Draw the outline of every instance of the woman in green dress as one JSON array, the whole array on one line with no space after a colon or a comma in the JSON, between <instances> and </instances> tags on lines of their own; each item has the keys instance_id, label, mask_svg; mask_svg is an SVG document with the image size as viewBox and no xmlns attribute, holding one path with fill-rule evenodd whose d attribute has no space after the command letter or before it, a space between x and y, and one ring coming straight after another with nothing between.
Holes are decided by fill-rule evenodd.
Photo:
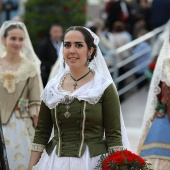
<instances>
[{"instance_id":1,"label":"woman in green dress","mask_svg":"<svg viewBox=\"0 0 170 170\"><path fill-rule=\"evenodd\" d=\"M87 28L79 26L74 26L67 29L63 39L63 44L60 50L60 67L59 72L47 85L41 97L43 101L41 105L38 123L32 147L32 151L29 166L29 170L44 170L48 169L53 170L67 169L74 170L92 170L96 166L101 154L107 153L111 150L118 150L124 148L129 148L128 141L122 117L118 95L112 79L109 72L106 64L98 46L99 39L97 35L93 33ZM51 133L53 126L54 128L54 137L49 141Z\"/></svg>"}]
</instances>

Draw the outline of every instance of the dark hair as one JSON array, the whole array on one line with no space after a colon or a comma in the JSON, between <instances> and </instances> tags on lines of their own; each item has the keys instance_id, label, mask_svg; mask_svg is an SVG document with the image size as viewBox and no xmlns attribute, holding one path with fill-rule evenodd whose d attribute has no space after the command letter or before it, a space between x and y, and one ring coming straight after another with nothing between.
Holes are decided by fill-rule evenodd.
<instances>
[{"instance_id":1,"label":"dark hair","mask_svg":"<svg viewBox=\"0 0 170 170\"><path fill-rule=\"evenodd\" d=\"M9 25L11 26L7 27L4 33L4 35L5 39L8 35L8 33L10 30L17 29L23 30L23 28L19 25Z\"/></svg>"},{"instance_id":2,"label":"dark hair","mask_svg":"<svg viewBox=\"0 0 170 170\"><path fill-rule=\"evenodd\" d=\"M113 31L116 32L121 32L125 30L125 24L121 21L116 21L113 25Z\"/></svg>"},{"instance_id":3,"label":"dark hair","mask_svg":"<svg viewBox=\"0 0 170 170\"><path fill-rule=\"evenodd\" d=\"M92 26L88 28L94 33L97 34L97 27L96 26Z\"/></svg>"},{"instance_id":4,"label":"dark hair","mask_svg":"<svg viewBox=\"0 0 170 170\"><path fill-rule=\"evenodd\" d=\"M90 59L89 60L90 63L94 58L94 56L95 56L97 52L97 48L95 44L94 43L94 39L89 31L85 28L81 26L71 26L73 27L69 27L64 33L62 41L64 42L65 35L70 31L78 31L82 33L83 35L89 51L93 46L94 50L92 54Z\"/></svg>"}]
</instances>

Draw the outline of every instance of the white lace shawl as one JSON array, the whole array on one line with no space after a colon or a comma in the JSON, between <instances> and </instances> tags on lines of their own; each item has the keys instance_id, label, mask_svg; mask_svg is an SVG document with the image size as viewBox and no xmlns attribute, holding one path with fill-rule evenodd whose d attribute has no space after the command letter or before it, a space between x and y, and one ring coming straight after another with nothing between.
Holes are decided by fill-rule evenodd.
<instances>
[{"instance_id":1,"label":"white lace shawl","mask_svg":"<svg viewBox=\"0 0 170 170\"><path fill-rule=\"evenodd\" d=\"M96 104L99 100L107 87L113 82L108 79L104 77L101 77L96 71L93 79L89 82L78 89L75 92L71 93L68 91L63 90L61 87L62 79L66 73L64 74L55 76L47 85L44 90L41 96L41 98L46 105L51 109L56 107L62 100L65 96L66 95L77 98L79 100L84 100L91 104ZM121 125L122 137L123 147L127 149L130 149L130 147L126 132L122 115L122 113L120 113L121 119Z\"/></svg>"},{"instance_id":2,"label":"white lace shawl","mask_svg":"<svg viewBox=\"0 0 170 170\"><path fill-rule=\"evenodd\" d=\"M51 109L55 108L64 98L67 95L78 99L79 100L83 100L91 104L96 104L99 100L107 87L112 83L110 80L100 76L97 72L95 72L94 77L91 81L81 87L72 93L71 93L68 91L63 90L61 86L63 77L67 74L67 73L60 75L58 75L51 80L47 85L45 88L41 97L45 104Z\"/></svg>"}]
</instances>

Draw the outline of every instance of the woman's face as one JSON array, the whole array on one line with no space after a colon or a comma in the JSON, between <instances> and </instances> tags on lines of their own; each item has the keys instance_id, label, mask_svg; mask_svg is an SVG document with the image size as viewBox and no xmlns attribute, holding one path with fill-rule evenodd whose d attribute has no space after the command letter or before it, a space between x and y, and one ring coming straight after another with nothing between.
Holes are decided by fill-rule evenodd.
<instances>
[{"instance_id":1,"label":"woman's face","mask_svg":"<svg viewBox=\"0 0 170 170\"><path fill-rule=\"evenodd\" d=\"M64 58L67 64L70 68L72 67L76 68L81 67L87 67L86 63L87 61L87 57L91 55L93 51L93 48L90 50L89 51L83 35L80 31L73 30L75 31L69 31L65 36L63 46L63 50Z\"/></svg>"},{"instance_id":2,"label":"woman's face","mask_svg":"<svg viewBox=\"0 0 170 170\"><path fill-rule=\"evenodd\" d=\"M13 53L14 54L18 54L21 50L24 44L24 41L25 35L23 31L24 30L18 29L13 29L9 31L8 30L7 37L3 37L3 42L6 48L7 52Z\"/></svg>"}]
</instances>

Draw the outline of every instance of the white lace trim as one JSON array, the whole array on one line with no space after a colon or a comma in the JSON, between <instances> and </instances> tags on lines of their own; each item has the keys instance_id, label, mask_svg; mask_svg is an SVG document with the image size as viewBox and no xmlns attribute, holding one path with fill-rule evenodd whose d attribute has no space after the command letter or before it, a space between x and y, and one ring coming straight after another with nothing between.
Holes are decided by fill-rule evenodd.
<instances>
[{"instance_id":1,"label":"white lace trim","mask_svg":"<svg viewBox=\"0 0 170 170\"><path fill-rule=\"evenodd\" d=\"M81 157L81 154L84 142L84 134L85 126L86 114L85 109L86 111L86 102L84 102L83 113L83 117L82 130L82 139L79 151L79 155L78 153L79 157Z\"/></svg>"},{"instance_id":2,"label":"white lace trim","mask_svg":"<svg viewBox=\"0 0 170 170\"><path fill-rule=\"evenodd\" d=\"M39 115L40 105L38 104L34 104L30 106L29 107L29 112L31 117L38 116Z\"/></svg>"},{"instance_id":3,"label":"white lace trim","mask_svg":"<svg viewBox=\"0 0 170 170\"><path fill-rule=\"evenodd\" d=\"M108 147L108 153L112 153L114 150L114 152L123 150L123 146L111 146L113 147Z\"/></svg>"},{"instance_id":4,"label":"white lace trim","mask_svg":"<svg viewBox=\"0 0 170 170\"><path fill-rule=\"evenodd\" d=\"M16 88L16 84L21 81L25 81L29 77L34 77L37 73L36 69L33 63L29 60L25 58L23 58L17 71L8 70L4 71L1 66L0 64L0 82L3 82L4 83L3 86L8 92L8 93L12 93L14 92Z\"/></svg>"},{"instance_id":5,"label":"white lace trim","mask_svg":"<svg viewBox=\"0 0 170 170\"><path fill-rule=\"evenodd\" d=\"M60 156L61 140L61 132L60 128L58 124L57 114L56 111L56 107L55 110L55 120L58 131L58 140L59 138L58 143L58 156Z\"/></svg>"},{"instance_id":6,"label":"white lace trim","mask_svg":"<svg viewBox=\"0 0 170 170\"><path fill-rule=\"evenodd\" d=\"M31 149L32 151L43 152L43 151L45 147L45 145L40 144L32 143L32 148Z\"/></svg>"},{"instance_id":7,"label":"white lace trim","mask_svg":"<svg viewBox=\"0 0 170 170\"><path fill-rule=\"evenodd\" d=\"M104 92L105 89L112 83L110 80L100 76L97 72L95 72L94 77L91 81L81 87L72 93L71 93L68 91L63 90L61 87L61 83L66 73L61 75L58 75L51 80L47 85L42 94L41 97L45 104L51 109L55 108L58 104L62 102L65 96L68 95L72 97L76 98L79 100L83 100L91 104L96 104L99 100Z\"/></svg>"}]
</instances>

